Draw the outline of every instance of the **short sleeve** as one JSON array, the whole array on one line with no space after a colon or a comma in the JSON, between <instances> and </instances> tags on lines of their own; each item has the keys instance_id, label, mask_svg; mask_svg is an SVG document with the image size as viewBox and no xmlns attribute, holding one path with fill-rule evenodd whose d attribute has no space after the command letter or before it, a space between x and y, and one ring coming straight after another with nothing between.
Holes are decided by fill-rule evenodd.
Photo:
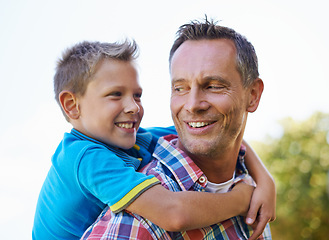
<instances>
[{"instance_id":1,"label":"short sleeve","mask_svg":"<svg viewBox=\"0 0 329 240\"><path fill-rule=\"evenodd\" d=\"M85 151L77 169L77 177L83 192L87 195L87 199L93 196L109 206L114 213L118 212L124 209L142 193L151 187L159 183L159 181L153 176L147 176L141 173L135 171L133 167L128 166L123 160L107 149L101 146L89 148Z\"/></svg>"}]
</instances>

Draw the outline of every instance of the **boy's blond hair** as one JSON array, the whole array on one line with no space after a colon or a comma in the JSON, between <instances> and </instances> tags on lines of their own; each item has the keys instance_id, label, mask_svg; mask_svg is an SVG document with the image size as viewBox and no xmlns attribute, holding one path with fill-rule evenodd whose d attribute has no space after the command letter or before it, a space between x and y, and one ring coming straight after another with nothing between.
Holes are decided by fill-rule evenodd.
<instances>
[{"instance_id":1,"label":"boy's blond hair","mask_svg":"<svg viewBox=\"0 0 329 240\"><path fill-rule=\"evenodd\" d=\"M122 43L117 42L113 43L91 42L86 41L79 43L66 50L58 61L54 78L54 85L55 99L60 106L59 95L63 90L67 90L77 95L83 96L86 90L88 84L92 79L92 78L95 73L97 65L104 59L114 59L122 61L132 61L136 59L138 55L138 46L134 40L130 41L127 39ZM68 119L63 110L62 111L67 121Z\"/></svg>"}]
</instances>

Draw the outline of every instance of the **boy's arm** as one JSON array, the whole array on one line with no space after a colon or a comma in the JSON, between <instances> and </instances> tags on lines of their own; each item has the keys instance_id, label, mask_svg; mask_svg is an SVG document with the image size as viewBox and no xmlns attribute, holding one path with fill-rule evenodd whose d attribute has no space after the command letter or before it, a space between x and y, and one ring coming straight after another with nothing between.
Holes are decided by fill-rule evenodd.
<instances>
[{"instance_id":1,"label":"boy's arm","mask_svg":"<svg viewBox=\"0 0 329 240\"><path fill-rule=\"evenodd\" d=\"M240 183L235 186L231 192L225 193L218 193L196 192L191 191L173 192L166 189L163 186L159 185L154 186L147 190L125 209L142 216L168 231L183 231L205 227L220 222L237 215L245 214L248 210L251 197L254 187L251 186L244 183Z\"/></svg>"},{"instance_id":2,"label":"boy's arm","mask_svg":"<svg viewBox=\"0 0 329 240\"><path fill-rule=\"evenodd\" d=\"M243 143L246 147L246 153L245 160L246 166L250 174L256 182L257 185L252 197L249 210L246 219L246 223L250 225L255 224L254 232L252 237L260 235L263 231L266 225L270 221L274 221L276 217L275 215L276 199L276 194L275 183L273 178L264 165L258 156L253 150L247 143L245 140Z\"/></svg>"},{"instance_id":3,"label":"boy's arm","mask_svg":"<svg viewBox=\"0 0 329 240\"><path fill-rule=\"evenodd\" d=\"M153 185L156 178L136 171L133 167L127 167L123 160L119 157L100 146L94 146L85 150L77 171L77 177L82 188L86 190L86 195L91 194L104 203L108 204L113 212L119 211L125 209L140 215L150 220L159 226L169 231L180 231L193 229L207 226L247 212L254 187L241 183L234 187L232 191L228 193L219 194L198 192L173 192L166 189L159 184Z\"/></svg>"}]
</instances>

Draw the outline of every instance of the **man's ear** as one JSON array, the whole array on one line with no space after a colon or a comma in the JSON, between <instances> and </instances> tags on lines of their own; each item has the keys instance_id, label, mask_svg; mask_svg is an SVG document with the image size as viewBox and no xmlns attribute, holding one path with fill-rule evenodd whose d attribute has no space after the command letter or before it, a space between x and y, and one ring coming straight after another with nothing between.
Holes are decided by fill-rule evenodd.
<instances>
[{"instance_id":1,"label":"man's ear","mask_svg":"<svg viewBox=\"0 0 329 240\"><path fill-rule=\"evenodd\" d=\"M257 78L253 84L249 87L249 103L247 109L248 112L255 112L258 107L260 100L264 87L263 81L259 78Z\"/></svg>"},{"instance_id":2,"label":"man's ear","mask_svg":"<svg viewBox=\"0 0 329 240\"><path fill-rule=\"evenodd\" d=\"M62 108L68 117L69 118L75 120L79 118L80 114L79 106L77 102L77 99L75 94L69 91L62 91L59 95L59 100Z\"/></svg>"}]
</instances>

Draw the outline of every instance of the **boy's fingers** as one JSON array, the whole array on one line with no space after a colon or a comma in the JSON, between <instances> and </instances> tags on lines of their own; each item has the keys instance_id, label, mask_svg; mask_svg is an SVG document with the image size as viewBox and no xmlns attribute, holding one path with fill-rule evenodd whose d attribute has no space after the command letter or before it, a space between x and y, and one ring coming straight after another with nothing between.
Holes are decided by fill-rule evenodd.
<instances>
[{"instance_id":1,"label":"boy's fingers","mask_svg":"<svg viewBox=\"0 0 329 240\"><path fill-rule=\"evenodd\" d=\"M253 229L253 233L249 239L250 240L256 240L263 232L265 228L267 223L269 222L265 220L267 219L261 219L258 223L254 224L257 226Z\"/></svg>"},{"instance_id":2,"label":"boy's fingers","mask_svg":"<svg viewBox=\"0 0 329 240\"><path fill-rule=\"evenodd\" d=\"M260 206L256 205L251 203L251 204L246 217L246 223L249 225L253 224L255 222Z\"/></svg>"},{"instance_id":3,"label":"boy's fingers","mask_svg":"<svg viewBox=\"0 0 329 240\"><path fill-rule=\"evenodd\" d=\"M246 224L251 225L254 223L254 218L250 217L247 217L246 220Z\"/></svg>"}]
</instances>

